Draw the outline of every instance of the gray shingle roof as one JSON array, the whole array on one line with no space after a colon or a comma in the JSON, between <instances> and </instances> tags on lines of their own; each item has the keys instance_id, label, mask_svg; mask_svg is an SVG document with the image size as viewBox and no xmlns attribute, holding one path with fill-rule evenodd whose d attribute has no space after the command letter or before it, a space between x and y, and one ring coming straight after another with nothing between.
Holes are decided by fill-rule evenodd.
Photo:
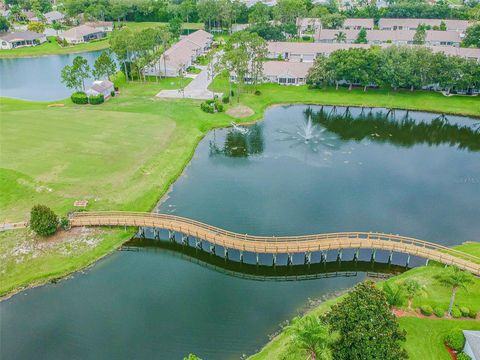
<instances>
[{"instance_id":1,"label":"gray shingle roof","mask_svg":"<svg viewBox=\"0 0 480 360\"><path fill-rule=\"evenodd\" d=\"M44 37L45 35L30 31L21 31L19 32L9 33L5 35L0 37L1 40L8 41L8 42L15 41L23 41L21 40L30 41L35 40Z\"/></svg>"}]
</instances>

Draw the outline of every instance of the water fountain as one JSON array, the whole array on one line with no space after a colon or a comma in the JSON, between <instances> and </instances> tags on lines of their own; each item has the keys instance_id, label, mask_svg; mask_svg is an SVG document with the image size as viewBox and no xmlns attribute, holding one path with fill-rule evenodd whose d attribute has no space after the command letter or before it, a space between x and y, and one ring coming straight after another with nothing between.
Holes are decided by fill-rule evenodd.
<instances>
[{"instance_id":1,"label":"water fountain","mask_svg":"<svg viewBox=\"0 0 480 360\"><path fill-rule=\"evenodd\" d=\"M241 127L237 124L235 122L231 122L231 125L233 129L233 131L243 134L247 134L249 130L245 127Z\"/></svg>"}]
</instances>

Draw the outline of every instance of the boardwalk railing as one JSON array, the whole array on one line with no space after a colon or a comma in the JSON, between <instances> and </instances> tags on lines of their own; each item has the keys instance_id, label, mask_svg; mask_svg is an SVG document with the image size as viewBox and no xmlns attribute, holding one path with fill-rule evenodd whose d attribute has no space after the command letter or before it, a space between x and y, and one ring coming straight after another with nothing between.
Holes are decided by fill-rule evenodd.
<instances>
[{"instance_id":1,"label":"boardwalk railing","mask_svg":"<svg viewBox=\"0 0 480 360\"><path fill-rule=\"evenodd\" d=\"M320 251L351 248L356 249L377 249L405 253L413 256L417 256L449 265L454 265L480 276L480 258L445 246L409 237L391 234L368 232L344 232L297 236L270 237L249 235L236 233L186 218L173 215L135 212L80 212L70 215L71 226L128 226L158 228L182 233L226 248L257 253L294 253Z\"/></svg>"}]
</instances>

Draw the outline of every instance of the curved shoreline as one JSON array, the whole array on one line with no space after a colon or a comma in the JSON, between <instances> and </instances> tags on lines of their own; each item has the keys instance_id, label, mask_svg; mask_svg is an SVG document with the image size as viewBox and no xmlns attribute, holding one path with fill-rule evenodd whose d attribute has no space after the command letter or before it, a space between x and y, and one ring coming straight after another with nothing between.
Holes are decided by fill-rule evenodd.
<instances>
[{"instance_id":1,"label":"curved shoreline","mask_svg":"<svg viewBox=\"0 0 480 360\"><path fill-rule=\"evenodd\" d=\"M199 136L194 140L193 145L186 159L174 174L165 183L158 192L158 195L153 202L148 211L154 211L165 199L165 198L171 190L173 185L184 173L191 161L199 144L210 131L221 128L227 128L231 126L227 123L221 123L219 124L212 124ZM48 276L44 279L33 282L33 283L18 287L7 293L0 295L0 301L7 299L14 295L30 288L42 286L54 280L62 280L67 278L72 274L92 266L99 260L111 254L115 251L129 239L118 242L112 247L107 250L84 266L59 274ZM298 101L287 102L289 103L271 101L259 112L257 112L248 119L236 119L229 117L230 119L238 121L238 125L251 125L263 120L265 116L265 112L271 108L279 106L299 105L351 107L360 108L364 107L369 108L387 109L386 107L380 106L344 105L336 104L329 104L320 102ZM0 97L0 106L2 98L39 105L43 104L47 105L54 102L46 101L37 102L26 100ZM413 108L394 108L397 110L405 110L438 114L447 113L443 112L435 112L428 110L424 110ZM449 114L480 119L480 115L464 114L454 111Z\"/></svg>"}]
</instances>

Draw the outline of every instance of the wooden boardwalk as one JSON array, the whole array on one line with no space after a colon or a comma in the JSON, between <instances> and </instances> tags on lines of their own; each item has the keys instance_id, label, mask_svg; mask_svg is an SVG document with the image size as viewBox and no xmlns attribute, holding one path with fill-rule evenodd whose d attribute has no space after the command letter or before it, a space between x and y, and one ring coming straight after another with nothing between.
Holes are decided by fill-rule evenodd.
<instances>
[{"instance_id":1,"label":"wooden boardwalk","mask_svg":"<svg viewBox=\"0 0 480 360\"><path fill-rule=\"evenodd\" d=\"M219 245L227 249L232 249L257 253L279 254L308 253L319 251L346 249L374 249L405 253L412 256L416 256L435 261L448 265L455 265L461 269L469 271L480 277L480 258L472 255L437 244L408 237L382 233L360 232L344 232L297 236L274 237L256 236L236 233L186 218L172 215L135 212L78 212L71 215L70 222L72 227L83 226L122 226L145 227L168 230L206 241L214 245Z\"/></svg>"}]
</instances>

